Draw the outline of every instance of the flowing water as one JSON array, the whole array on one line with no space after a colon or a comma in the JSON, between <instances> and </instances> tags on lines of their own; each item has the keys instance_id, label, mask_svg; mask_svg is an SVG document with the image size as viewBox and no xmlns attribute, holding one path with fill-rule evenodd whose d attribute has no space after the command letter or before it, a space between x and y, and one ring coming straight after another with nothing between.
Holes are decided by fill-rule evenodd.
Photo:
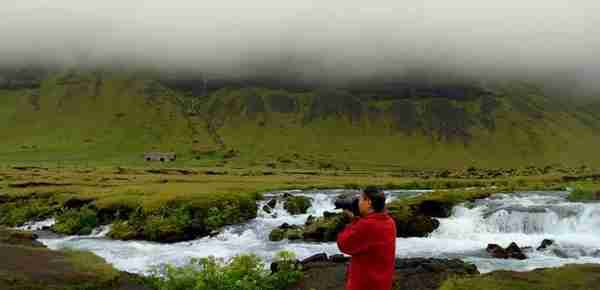
<instances>
[{"instance_id":1,"label":"flowing water","mask_svg":"<svg viewBox=\"0 0 600 290\"><path fill-rule=\"evenodd\" d=\"M600 263L600 204L573 203L565 200L567 192L523 192L507 194L497 194L490 198L456 206L451 217L439 219L440 227L427 238L397 238L397 257L428 257L459 258L476 264L481 273L501 269L522 271L542 267L551 267L571 263ZM74 236L39 240L53 249L68 247L89 250L104 258L118 269L138 273L147 273L152 267L165 263L180 265L187 263L191 258L214 256L225 259L241 253L254 253L270 261L276 252L283 250L293 251L300 259L322 251L331 254L339 253L335 243L312 243L293 241L270 242L267 237L270 231L283 223L294 224L303 224L309 215L320 216L325 211L334 211L333 201L340 191L329 190L308 192L292 191L288 193L313 197L313 204L307 214L292 216L283 209L283 205L280 201L270 214L261 209L267 201L260 201L258 217L245 224L227 227L218 236L171 244L162 244L140 241L117 241L104 238L109 229L105 226L88 236ZM506 260L490 258L484 251L488 243L496 243L505 247L513 241L522 247L534 247L525 252L530 258L526 260ZM412 197L424 191L388 191L390 199ZM557 243L544 251L535 250L543 239L553 239Z\"/></svg>"}]
</instances>

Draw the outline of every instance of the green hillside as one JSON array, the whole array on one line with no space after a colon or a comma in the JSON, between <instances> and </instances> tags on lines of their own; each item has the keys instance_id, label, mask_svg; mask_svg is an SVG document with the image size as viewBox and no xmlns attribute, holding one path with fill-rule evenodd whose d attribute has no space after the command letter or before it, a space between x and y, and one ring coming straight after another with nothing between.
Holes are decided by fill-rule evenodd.
<instances>
[{"instance_id":1,"label":"green hillside","mask_svg":"<svg viewBox=\"0 0 600 290\"><path fill-rule=\"evenodd\" d=\"M145 164L141 154L152 151L171 151L179 154L175 166L222 166L247 167L367 169L477 167L511 167L531 165L600 165L600 158L595 149L600 146L600 115L591 102L574 101L547 93L535 86L513 83L488 87L440 84L395 90L343 89L272 89L254 86L227 86L212 88L206 94L169 84L141 74L89 73L66 72L59 74L48 74L33 83L0 82L0 165L123 165L136 166Z\"/></svg>"}]
</instances>

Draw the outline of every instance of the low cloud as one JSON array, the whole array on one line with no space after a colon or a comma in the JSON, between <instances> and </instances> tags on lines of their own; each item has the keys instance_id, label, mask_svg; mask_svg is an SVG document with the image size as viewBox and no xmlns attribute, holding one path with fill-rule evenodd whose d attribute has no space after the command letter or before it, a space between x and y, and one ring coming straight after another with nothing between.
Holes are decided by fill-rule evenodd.
<instances>
[{"instance_id":1,"label":"low cloud","mask_svg":"<svg viewBox=\"0 0 600 290\"><path fill-rule=\"evenodd\" d=\"M0 65L9 66L27 64L74 66L112 65L149 67L164 71L191 71L209 76L240 78L258 76L277 76L308 80L339 82L366 79L387 75L403 75L415 68L481 78L513 77L518 78L567 78L592 88L600 79L600 58L595 54L600 48L600 3L589 0L519 0L492 1L472 0L439 1L428 0L382 1L328 0L313 1L237 0L202 1L180 0L130 0L126 1L28 0L5 4L0 11L2 44L0 48Z\"/></svg>"}]
</instances>

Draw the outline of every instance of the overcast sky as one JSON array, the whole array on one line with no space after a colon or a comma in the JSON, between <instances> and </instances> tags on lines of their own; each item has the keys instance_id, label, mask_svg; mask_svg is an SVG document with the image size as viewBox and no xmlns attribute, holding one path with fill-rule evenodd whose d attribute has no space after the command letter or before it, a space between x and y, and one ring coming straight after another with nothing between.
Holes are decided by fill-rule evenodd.
<instances>
[{"instance_id":1,"label":"overcast sky","mask_svg":"<svg viewBox=\"0 0 600 290\"><path fill-rule=\"evenodd\" d=\"M15 64L30 62L73 65L119 63L155 66L165 69L192 69L214 74L251 75L267 67L307 78L364 77L391 72L401 72L408 66L423 66L474 74L529 74L567 72L592 84L600 80L600 2L591 0L399 0L392 1L313 0L113 0L93 1L71 0L3 0L0 12L0 64Z\"/></svg>"}]
</instances>

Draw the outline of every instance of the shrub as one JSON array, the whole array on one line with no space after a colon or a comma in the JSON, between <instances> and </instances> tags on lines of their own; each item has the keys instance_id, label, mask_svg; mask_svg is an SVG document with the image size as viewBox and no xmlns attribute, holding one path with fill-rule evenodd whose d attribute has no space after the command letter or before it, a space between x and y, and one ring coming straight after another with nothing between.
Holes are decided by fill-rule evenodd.
<instances>
[{"instance_id":1,"label":"shrub","mask_svg":"<svg viewBox=\"0 0 600 290\"><path fill-rule=\"evenodd\" d=\"M47 205L48 202L36 201L32 201L25 204L17 203L8 203L0 207L0 224L6 225L12 227L21 225L25 223L33 220L37 220L49 217L56 209L52 207Z\"/></svg>"},{"instance_id":2,"label":"shrub","mask_svg":"<svg viewBox=\"0 0 600 290\"><path fill-rule=\"evenodd\" d=\"M212 257L198 259L183 267L166 266L161 269L155 269L151 279L152 286L159 290L270 290L283 290L299 280L302 275L293 254L286 252L280 252L276 258L279 270L275 273L269 272L260 258L253 254L236 256L227 263Z\"/></svg>"},{"instance_id":3,"label":"shrub","mask_svg":"<svg viewBox=\"0 0 600 290\"><path fill-rule=\"evenodd\" d=\"M180 207L173 210L164 209L166 210L156 215L151 215L146 218L144 225L144 236L150 240L157 241L179 240L187 229L192 225L192 218L190 211L187 207Z\"/></svg>"},{"instance_id":4,"label":"shrub","mask_svg":"<svg viewBox=\"0 0 600 290\"><path fill-rule=\"evenodd\" d=\"M73 234L84 235L90 234L94 228L98 226L98 221L97 216L95 211L87 206L79 209L69 209L58 215L56 219L56 223L53 227L54 231L64 234L71 235Z\"/></svg>"},{"instance_id":5,"label":"shrub","mask_svg":"<svg viewBox=\"0 0 600 290\"><path fill-rule=\"evenodd\" d=\"M127 221L117 221L112 224L109 234L108 235L108 236L113 239L122 240L131 240L137 238L139 234L137 229L131 224Z\"/></svg>"}]
</instances>

